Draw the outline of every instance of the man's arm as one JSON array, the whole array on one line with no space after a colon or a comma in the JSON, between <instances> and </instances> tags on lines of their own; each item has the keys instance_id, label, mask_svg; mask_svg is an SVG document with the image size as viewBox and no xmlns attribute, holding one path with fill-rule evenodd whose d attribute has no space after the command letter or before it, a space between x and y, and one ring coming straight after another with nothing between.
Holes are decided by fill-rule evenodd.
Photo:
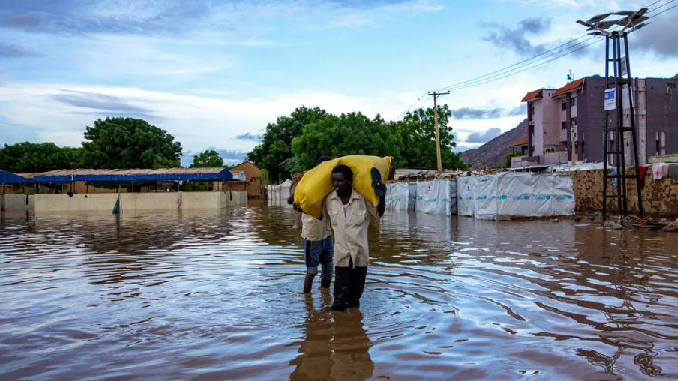
<instances>
[{"instance_id":1,"label":"man's arm","mask_svg":"<svg viewBox=\"0 0 678 381\"><path fill-rule=\"evenodd\" d=\"M383 190L382 195L379 199L379 203L377 207L378 215L380 219L383 215L385 211L385 203L386 187L383 183L379 182L379 183L375 185Z\"/></svg>"}]
</instances>

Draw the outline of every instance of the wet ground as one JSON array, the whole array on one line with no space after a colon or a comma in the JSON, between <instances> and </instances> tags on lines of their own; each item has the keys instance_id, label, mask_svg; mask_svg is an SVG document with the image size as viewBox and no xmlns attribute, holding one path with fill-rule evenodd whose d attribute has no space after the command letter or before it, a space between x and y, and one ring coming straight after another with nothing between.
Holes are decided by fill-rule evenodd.
<instances>
[{"instance_id":1,"label":"wet ground","mask_svg":"<svg viewBox=\"0 0 678 381\"><path fill-rule=\"evenodd\" d=\"M297 232L292 229L292 210L279 207L254 207L214 212L123 214L119 219L109 214L30 216L9 214L0 219L0 380L553 380L619 380L678 379L678 234L663 234L630 230L610 232L590 224L568 221L489 222L464 218L410 214L388 214L371 236L372 258L360 311L330 313L331 296L315 287L311 297L301 294L304 266Z\"/></svg>"}]
</instances>

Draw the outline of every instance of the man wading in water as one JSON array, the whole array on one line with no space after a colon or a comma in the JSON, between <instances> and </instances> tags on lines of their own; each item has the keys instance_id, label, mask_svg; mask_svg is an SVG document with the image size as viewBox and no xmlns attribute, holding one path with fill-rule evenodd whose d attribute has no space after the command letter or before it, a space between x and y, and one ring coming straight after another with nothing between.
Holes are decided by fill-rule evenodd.
<instances>
[{"instance_id":1,"label":"man wading in water","mask_svg":"<svg viewBox=\"0 0 678 381\"><path fill-rule=\"evenodd\" d=\"M332 310L343 311L348 308L359 307L359 301L363 292L369 259L368 236L368 228L371 223L376 225L383 214L385 209L385 187L383 183L379 182L374 185L381 190L381 195L377 209L359 193L352 188L353 172L348 166L341 164L335 167L332 172L332 184L335 190L325 198L323 205L323 220L329 222L334 232L334 262L336 274Z\"/></svg>"},{"instance_id":2,"label":"man wading in water","mask_svg":"<svg viewBox=\"0 0 678 381\"><path fill-rule=\"evenodd\" d=\"M329 288L331 283L333 268L333 246L331 233L331 229L327 220L319 220L305 213L298 211L299 219L295 222L295 226L301 225L301 235L307 269L306 275L304 281L303 293L310 293L312 288L313 281L318 272L318 268L320 265L322 269L321 278L321 288ZM291 187L288 199L288 204L293 204L296 187L303 176L295 177L295 181ZM325 161L332 160L327 156L322 156L316 161L316 166Z\"/></svg>"}]
</instances>

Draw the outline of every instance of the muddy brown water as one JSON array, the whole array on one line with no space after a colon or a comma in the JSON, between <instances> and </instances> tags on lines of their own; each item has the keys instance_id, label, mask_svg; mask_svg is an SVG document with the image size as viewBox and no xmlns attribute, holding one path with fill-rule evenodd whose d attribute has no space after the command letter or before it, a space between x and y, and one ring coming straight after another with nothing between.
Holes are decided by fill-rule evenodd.
<instances>
[{"instance_id":1,"label":"muddy brown water","mask_svg":"<svg viewBox=\"0 0 678 381\"><path fill-rule=\"evenodd\" d=\"M387 214L379 230L371 232L372 258L360 311L330 312L331 295L315 286L311 297L301 294L304 265L297 232L291 228L293 216L289 208L263 206L212 212L125 214L118 218L108 214L74 214L30 216L6 214L0 221L0 380L577 380L621 380L678 379L678 235L636 231L607 231L586 222L546 221L495 222L417 214Z\"/></svg>"}]
</instances>

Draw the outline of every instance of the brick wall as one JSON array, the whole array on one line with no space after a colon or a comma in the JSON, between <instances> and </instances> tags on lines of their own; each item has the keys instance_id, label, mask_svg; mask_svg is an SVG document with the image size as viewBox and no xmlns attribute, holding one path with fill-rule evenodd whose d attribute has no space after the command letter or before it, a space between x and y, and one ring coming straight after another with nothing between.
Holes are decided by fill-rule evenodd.
<instances>
[{"instance_id":1,"label":"brick wall","mask_svg":"<svg viewBox=\"0 0 678 381\"><path fill-rule=\"evenodd\" d=\"M644 180L645 184L641 192L645 216L665 217L672 218L678 217L678 181L671 178L666 178L657 181L653 181L651 170L648 170ZM577 213L585 213L602 210L603 186L603 170L591 170L589 171L579 171L571 172L573 181ZM638 205L636 193L635 180L627 180L627 192L629 213L638 214ZM617 198L609 198L608 203L608 212L613 214L617 213ZM607 191L615 195L616 189L610 185ZM633 174L634 170L629 168L628 173Z\"/></svg>"}]
</instances>

